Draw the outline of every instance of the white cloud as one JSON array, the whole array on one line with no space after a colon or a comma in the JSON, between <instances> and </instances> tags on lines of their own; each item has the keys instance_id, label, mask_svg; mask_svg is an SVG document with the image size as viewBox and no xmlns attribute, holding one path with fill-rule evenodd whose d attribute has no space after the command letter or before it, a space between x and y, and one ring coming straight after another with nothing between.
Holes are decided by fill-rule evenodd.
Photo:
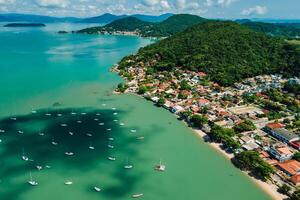
<instances>
[{"instance_id":1,"label":"white cloud","mask_svg":"<svg viewBox=\"0 0 300 200\"><path fill-rule=\"evenodd\" d=\"M69 4L70 3L69 0L37 0L34 2L36 2L38 6L42 7L53 8L66 8Z\"/></svg>"},{"instance_id":2,"label":"white cloud","mask_svg":"<svg viewBox=\"0 0 300 200\"><path fill-rule=\"evenodd\" d=\"M161 1L159 0L142 0L142 4L146 5L147 6L152 6L156 5Z\"/></svg>"},{"instance_id":3,"label":"white cloud","mask_svg":"<svg viewBox=\"0 0 300 200\"><path fill-rule=\"evenodd\" d=\"M261 6L257 5L257 6L243 10L242 13L244 15L263 15L267 13L268 11L267 7L263 6Z\"/></svg>"},{"instance_id":4,"label":"white cloud","mask_svg":"<svg viewBox=\"0 0 300 200\"><path fill-rule=\"evenodd\" d=\"M160 2L160 4L162 8L167 10L170 9L171 9L171 7L168 1L163 0L163 1Z\"/></svg>"},{"instance_id":5,"label":"white cloud","mask_svg":"<svg viewBox=\"0 0 300 200\"><path fill-rule=\"evenodd\" d=\"M204 3L208 6L218 6L225 7L229 7L235 2L239 0L206 0L206 3Z\"/></svg>"},{"instance_id":6,"label":"white cloud","mask_svg":"<svg viewBox=\"0 0 300 200\"><path fill-rule=\"evenodd\" d=\"M175 0L174 3L175 8L178 9L184 9L185 8L187 3L186 0Z\"/></svg>"},{"instance_id":7,"label":"white cloud","mask_svg":"<svg viewBox=\"0 0 300 200\"><path fill-rule=\"evenodd\" d=\"M11 4L15 3L15 0L0 0L0 4Z\"/></svg>"}]
</instances>

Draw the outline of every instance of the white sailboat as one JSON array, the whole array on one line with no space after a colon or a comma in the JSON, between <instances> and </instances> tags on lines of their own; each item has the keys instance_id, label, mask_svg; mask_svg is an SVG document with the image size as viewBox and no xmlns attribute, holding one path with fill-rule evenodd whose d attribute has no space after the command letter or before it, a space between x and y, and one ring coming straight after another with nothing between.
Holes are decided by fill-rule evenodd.
<instances>
[{"instance_id":1,"label":"white sailboat","mask_svg":"<svg viewBox=\"0 0 300 200\"><path fill-rule=\"evenodd\" d=\"M129 131L132 133L136 133L138 131L134 129L133 129Z\"/></svg>"},{"instance_id":2,"label":"white sailboat","mask_svg":"<svg viewBox=\"0 0 300 200\"><path fill-rule=\"evenodd\" d=\"M21 155L22 160L27 161L29 161L29 159L25 154L24 147L22 150L22 157Z\"/></svg>"},{"instance_id":3,"label":"white sailboat","mask_svg":"<svg viewBox=\"0 0 300 200\"><path fill-rule=\"evenodd\" d=\"M89 147L90 150L95 150L95 147L91 145Z\"/></svg>"},{"instance_id":4,"label":"white sailboat","mask_svg":"<svg viewBox=\"0 0 300 200\"><path fill-rule=\"evenodd\" d=\"M30 173L30 181L29 179L28 184L30 184L32 186L37 186L38 184L38 182L33 180L31 172Z\"/></svg>"},{"instance_id":5,"label":"white sailboat","mask_svg":"<svg viewBox=\"0 0 300 200\"><path fill-rule=\"evenodd\" d=\"M67 181L63 184L68 185L72 185L74 183L71 181Z\"/></svg>"},{"instance_id":6,"label":"white sailboat","mask_svg":"<svg viewBox=\"0 0 300 200\"><path fill-rule=\"evenodd\" d=\"M69 131L69 133L68 131L69 135L73 136L75 134L73 132Z\"/></svg>"},{"instance_id":7,"label":"white sailboat","mask_svg":"<svg viewBox=\"0 0 300 200\"><path fill-rule=\"evenodd\" d=\"M100 192L101 190L101 188L100 188L96 186L95 185L94 189L96 192Z\"/></svg>"},{"instance_id":8,"label":"white sailboat","mask_svg":"<svg viewBox=\"0 0 300 200\"><path fill-rule=\"evenodd\" d=\"M166 167L166 166L162 164L161 159L159 164L155 166L155 170L162 172L165 171Z\"/></svg>"},{"instance_id":9,"label":"white sailboat","mask_svg":"<svg viewBox=\"0 0 300 200\"><path fill-rule=\"evenodd\" d=\"M140 198L144 196L144 194L142 193L138 193L140 194L134 194L133 193L132 198Z\"/></svg>"},{"instance_id":10,"label":"white sailboat","mask_svg":"<svg viewBox=\"0 0 300 200\"><path fill-rule=\"evenodd\" d=\"M75 154L72 152L65 152L65 155L69 156L73 156Z\"/></svg>"},{"instance_id":11,"label":"white sailboat","mask_svg":"<svg viewBox=\"0 0 300 200\"><path fill-rule=\"evenodd\" d=\"M57 141L56 143L53 137L51 144L55 146L59 145L58 144Z\"/></svg>"},{"instance_id":12,"label":"white sailboat","mask_svg":"<svg viewBox=\"0 0 300 200\"><path fill-rule=\"evenodd\" d=\"M110 156L109 155L108 160L113 161L117 160L116 159L116 157Z\"/></svg>"},{"instance_id":13,"label":"white sailboat","mask_svg":"<svg viewBox=\"0 0 300 200\"><path fill-rule=\"evenodd\" d=\"M126 165L123 167L126 169L132 169L133 167L133 165L129 164L129 161L128 156L126 160L128 161L126 161Z\"/></svg>"}]
</instances>

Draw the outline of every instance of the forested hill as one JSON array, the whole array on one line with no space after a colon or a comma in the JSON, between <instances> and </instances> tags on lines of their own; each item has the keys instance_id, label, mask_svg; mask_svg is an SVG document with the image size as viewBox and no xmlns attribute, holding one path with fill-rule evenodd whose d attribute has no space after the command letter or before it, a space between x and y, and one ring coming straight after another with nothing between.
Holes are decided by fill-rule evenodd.
<instances>
[{"instance_id":1,"label":"forested hill","mask_svg":"<svg viewBox=\"0 0 300 200\"><path fill-rule=\"evenodd\" d=\"M137 32L140 36L155 37L167 37L174 34L182 31L191 26L208 20L198 16L186 14L177 14L179 15L174 15L162 22L158 23L145 22L134 17L129 17L117 20L109 24L102 27L95 27L84 29L77 32L80 33L95 34L104 33L112 33L120 31L125 32Z\"/></svg>"},{"instance_id":2,"label":"forested hill","mask_svg":"<svg viewBox=\"0 0 300 200\"><path fill-rule=\"evenodd\" d=\"M256 32L242 25L232 22L211 21L193 26L185 31L139 50L138 54L124 58L119 64L120 68L132 66L139 67L146 67L152 71L167 70L173 70L179 67L197 71L206 71L212 80L226 86L231 85L247 77L251 77L257 75L275 73L283 73L286 75L299 75L300 69L300 54L294 46L288 44L283 40L271 37L261 33Z\"/></svg>"},{"instance_id":3,"label":"forested hill","mask_svg":"<svg viewBox=\"0 0 300 200\"><path fill-rule=\"evenodd\" d=\"M293 38L300 37L300 27L298 27L294 24L277 24L258 22L253 22L249 21L242 24L252 29L253 30L260 32L262 32L269 35L274 36L288 38Z\"/></svg>"}]
</instances>

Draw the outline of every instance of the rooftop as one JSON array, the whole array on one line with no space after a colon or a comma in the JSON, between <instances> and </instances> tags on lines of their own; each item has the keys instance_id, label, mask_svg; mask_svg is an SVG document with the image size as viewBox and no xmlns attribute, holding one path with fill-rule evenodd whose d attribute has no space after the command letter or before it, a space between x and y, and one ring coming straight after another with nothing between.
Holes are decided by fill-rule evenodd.
<instances>
[{"instance_id":1,"label":"rooftop","mask_svg":"<svg viewBox=\"0 0 300 200\"><path fill-rule=\"evenodd\" d=\"M298 161L294 160L290 160L280 163L278 163L278 166L282 169L287 172L291 175L294 175L298 173L299 171L300 173L300 163Z\"/></svg>"}]
</instances>

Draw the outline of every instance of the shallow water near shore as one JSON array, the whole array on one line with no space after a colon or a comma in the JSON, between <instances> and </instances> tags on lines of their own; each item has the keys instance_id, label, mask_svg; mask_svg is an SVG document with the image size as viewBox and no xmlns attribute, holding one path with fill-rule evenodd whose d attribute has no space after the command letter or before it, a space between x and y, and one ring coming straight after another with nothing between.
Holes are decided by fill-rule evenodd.
<instances>
[{"instance_id":1,"label":"shallow water near shore","mask_svg":"<svg viewBox=\"0 0 300 200\"><path fill-rule=\"evenodd\" d=\"M60 35L55 33L63 26L54 24L44 28L20 28L16 29L0 28L0 58L1 62L0 71L1 76L0 83L0 129L6 130L0 136L0 199L10 200L61 199L67 200L130 199L132 194L144 193L143 199L154 200L192 200L196 199L217 200L269 200L270 198L227 160L202 141L188 128L171 114L134 95L112 95L113 88L122 80L116 74L109 72L110 67L123 57L137 51L139 47L149 44L150 40L135 37L119 36ZM162 173L155 171L153 167L161 161L166 165L166 171ZM40 184L34 187L29 185L30 174ZM134 165L132 169L123 169L127 163ZM26 155L30 161L21 160L22 155ZM93 191L94 186L101 188L101 192ZM116 157L115 161L107 160L108 156ZM65 152L73 152L74 156L66 156ZM73 181L72 185L65 185L65 181ZM43 170L37 170L35 166L42 166ZM108 144L114 145L113 149L107 147ZM58 145L53 145L54 140Z\"/></svg>"}]
</instances>

